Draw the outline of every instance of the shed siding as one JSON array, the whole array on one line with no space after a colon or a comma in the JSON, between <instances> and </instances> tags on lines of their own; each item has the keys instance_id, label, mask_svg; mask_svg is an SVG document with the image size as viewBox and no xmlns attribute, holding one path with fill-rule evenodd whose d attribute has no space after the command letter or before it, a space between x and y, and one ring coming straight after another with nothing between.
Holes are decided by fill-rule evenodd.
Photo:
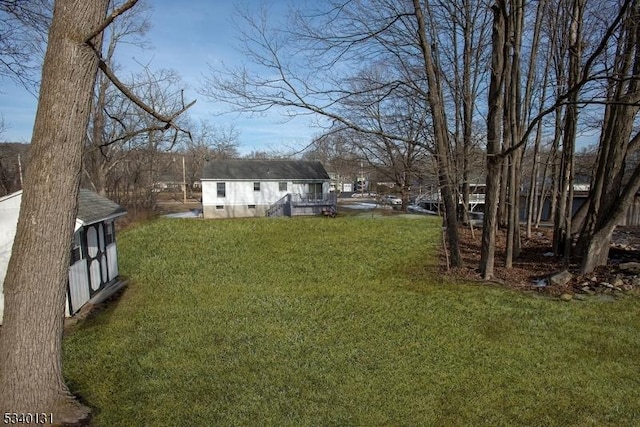
<instances>
[{"instance_id":1,"label":"shed siding","mask_svg":"<svg viewBox=\"0 0 640 427\"><path fill-rule=\"evenodd\" d=\"M106 249L108 264L108 281L115 279L119 274L118 268L117 251L117 247L115 243L111 243Z\"/></svg>"},{"instance_id":2,"label":"shed siding","mask_svg":"<svg viewBox=\"0 0 640 427\"><path fill-rule=\"evenodd\" d=\"M115 240L105 248L105 224L101 221L85 227L80 219L76 219L75 229L76 233L87 231L86 238L91 245L87 248L85 240L81 243L83 247L81 259L69 267L69 282L66 306L66 315L71 315L78 311L90 298L94 292L118 276L117 253ZM4 298L3 285L16 232L22 192L18 192L11 195L0 198L0 324L2 324L4 308ZM125 211L113 202L101 200L102 206L87 212L94 214L102 209L110 209L105 220L112 222L115 217L123 215ZM96 194L91 200L97 202L101 202ZM91 255L91 259L87 261L87 255ZM88 262L92 263L90 268Z\"/></svg>"},{"instance_id":3,"label":"shed siding","mask_svg":"<svg viewBox=\"0 0 640 427\"><path fill-rule=\"evenodd\" d=\"M16 231L19 213L21 198L18 194L2 198L2 203L0 203L0 324L2 323L4 304L3 284L11 253L14 238Z\"/></svg>"},{"instance_id":4,"label":"shed siding","mask_svg":"<svg viewBox=\"0 0 640 427\"><path fill-rule=\"evenodd\" d=\"M90 298L89 288L87 284L87 278L88 276L86 260L82 259L70 266L69 273L69 292L71 307L70 313L71 315L78 311Z\"/></svg>"}]
</instances>

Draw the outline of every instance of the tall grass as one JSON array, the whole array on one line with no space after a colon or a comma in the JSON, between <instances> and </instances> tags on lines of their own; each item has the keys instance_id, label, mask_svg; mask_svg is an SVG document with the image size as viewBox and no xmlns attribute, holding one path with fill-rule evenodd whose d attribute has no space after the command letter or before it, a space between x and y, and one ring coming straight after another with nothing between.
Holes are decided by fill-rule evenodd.
<instances>
[{"instance_id":1,"label":"tall grass","mask_svg":"<svg viewBox=\"0 0 640 427\"><path fill-rule=\"evenodd\" d=\"M631 298L608 303L592 301L567 303L489 286L451 283L438 276L436 267L440 225L427 218L380 217L372 218L344 217L333 220L321 218L259 219L224 221L157 220L118 235L121 271L132 282L122 297L98 315L80 324L64 341L64 366L68 385L93 409L98 426L259 425L496 425L618 426L640 424L639 300Z\"/></svg>"}]
</instances>

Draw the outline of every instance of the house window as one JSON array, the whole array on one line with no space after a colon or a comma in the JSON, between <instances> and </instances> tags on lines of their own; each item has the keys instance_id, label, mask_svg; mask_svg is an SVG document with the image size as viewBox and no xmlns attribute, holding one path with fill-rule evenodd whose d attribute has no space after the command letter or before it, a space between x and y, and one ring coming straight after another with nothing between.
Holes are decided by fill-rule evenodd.
<instances>
[{"instance_id":1,"label":"house window","mask_svg":"<svg viewBox=\"0 0 640 427\"><path fill-rule=\"evenodd\" d=\"M82 259L81 236L80 230L74 234L72 243L71 256L70 264L72 265Z\"/></svg>"},{"instance_id":2,"label":"house window","mask_svg":"<svg viewBox=\"0 0 640 427\"><path fill-rule=\"evenodd\" d=\"M105 233L105 242L106 246L108 246L114 243L115 239L114 232L114 223L112 222L108 222L107 224L106 222Z\"/></svg>"},{"instance_id":3,"label":"house window","mask_svg":"<svg viewBox=\"0 0 640 427\"><path fill-rule=\"evenodd\" d=\"M256 205L248 205L248 209L256 209Z\"/></svg>"},{"instance_id":4,"label":"house window","mask_svg":"<svg viewBox=\"0 0 640 427\"><path fill-rule=\"evenodd\" d=\"M288 183L286 182L279 182L279 191L284 192L288 191Z\"/></svg>"},{"instance_id":5,"label":"house window","mask_svg":"<svg viewBox=\"0 0 640 427\"><path fill-rule=\"evenodd\" d=\"M321 200L323 195L322 192L322 183L310 183L308 187L309 189L309 196L310 200Z\"/></svg>"},{"instance_id":6,"label":"house window","mask_svg":"<svg viewBox=\"0 0 640 427\"><path fill-rule=\"evenodd\" d=\"M224 206L222 205L216 205L216 207L214 207L218 210L220 210L224 209Z\"/></svg>"},{"instance_id":7,"label":"house window","mask_svg":"<svg viewBox=\"0 0 640 427\"><path fill-rule=\"evenodd\" d=\"M218 198L222 198L226 197L226 187L224 182L221 182L217 183L217 196Z\"/></svg>"},{"instance_id":8,"label":"house window","mask_svg":"<svg viewBox=\"0 0 640 427\"><path fill-rule=\"evenodd\" d=\"M259 192L260 190L260 182L254 182L253 184L254 190L255 192Z\"/></svg>"}]
</instances>

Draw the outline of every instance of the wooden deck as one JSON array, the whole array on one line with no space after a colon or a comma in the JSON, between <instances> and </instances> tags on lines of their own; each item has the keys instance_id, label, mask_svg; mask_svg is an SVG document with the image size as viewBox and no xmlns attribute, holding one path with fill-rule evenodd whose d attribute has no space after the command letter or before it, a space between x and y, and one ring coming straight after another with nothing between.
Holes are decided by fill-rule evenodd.
<instances>
[{"instance_id":1,"label":"wooden deck","mask_svg":"<svg viewBox=\"0 0 640 427\"><path fill-rule=\"evenodd\" d=\"M337 195L333 193L318 194L312 193L306 194L290 193L271 206L267 212L267 216L303 216L322 215L328 210L337 211Z\"/></svg>"}]
</instances>

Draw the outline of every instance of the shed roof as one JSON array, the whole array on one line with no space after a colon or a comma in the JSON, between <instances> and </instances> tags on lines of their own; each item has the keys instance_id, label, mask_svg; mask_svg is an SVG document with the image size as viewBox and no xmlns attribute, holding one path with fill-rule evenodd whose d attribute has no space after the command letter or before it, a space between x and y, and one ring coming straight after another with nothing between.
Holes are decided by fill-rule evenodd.
<instances>
[{"instance_id":1,"label":"shed roof","mask_svg":"<svg viewBox=\"0 0 640 427\"><path fill-rule=\"evenodd\" d=\"M109 199L89 190L84 189L80 189L78 196L78 210L76 219L84 225L89 225L107 219L115 218L126 214L126 209ZM16 207L19 208L22 194L22 189L16 192L2 197L0 197L0 204L5 204L9 200L18 197Z\"/></svg>"},{"instance_id":2,"label":"shed roof","mask_svg":"<svg viewBox=\"0 0 640 427\"><path fill-rule=\"evenodd\" d=\"M288 160L264 160L242 159L234 159L230 160L212 160L207 162L204 167L202 180L330 180L329 176L321 163L312 161Z\"/></svg>"},{"instance_id":3,"label":"shed roof","mask_svg":"<svg viewBox=\"0 0 640 427\"><path fill-rule=\"evenodd\" d=\"M117 217L126 214L126 209L109 199L89 190L84 189L80 189L78 197L78 208L77 219L86 225L94 223L105 219Z\"/></svg>"}]
</instances>

